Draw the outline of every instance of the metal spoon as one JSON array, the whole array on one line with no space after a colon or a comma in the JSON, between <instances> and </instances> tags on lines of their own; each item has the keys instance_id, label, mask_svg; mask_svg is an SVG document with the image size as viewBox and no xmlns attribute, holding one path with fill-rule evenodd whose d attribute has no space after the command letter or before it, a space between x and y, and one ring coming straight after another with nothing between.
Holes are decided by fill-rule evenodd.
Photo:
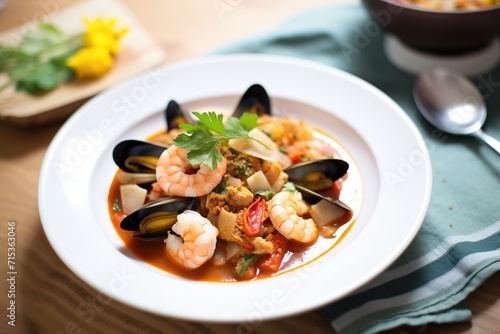
<instances>
[{"instance_id":1,"label":"metal spoon","mask_svg":"<svg viewBox=\"0 0 500 334\"><path fill-rule=\"evenodd\" d=\"M414 86L413 95L419 110L428 121L436 127L451 134L464 135L471 135L483 141L500 154L500 142L494 138L486 134L481 130L486 118L486 110L483 98L478 90L465 76L458 72L443 68L435 68L425 72L419 76Z\"/></svg>"}]
</instances>

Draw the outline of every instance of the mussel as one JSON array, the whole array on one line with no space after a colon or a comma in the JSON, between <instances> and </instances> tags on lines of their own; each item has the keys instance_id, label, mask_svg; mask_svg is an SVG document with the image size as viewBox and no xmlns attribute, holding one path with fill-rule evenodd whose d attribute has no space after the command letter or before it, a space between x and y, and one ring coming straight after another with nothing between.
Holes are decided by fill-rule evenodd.
<instances>
[{"instance_id":1,"label":"mussel","mask_svg":"<svg viewBox=\"0 0 500 334\"><path fill-rule=\"evenodd\" d=\"M200 202L198 198L170 197L166 197L150 202L144 205L125 217L120 223L120 227L125 230L132 231L140 231L133 236L147 239L160 238L166 237L167 233L177 220L177 215L187 210L195 210L200 207Z\"/></svg>"},{"instance_id":2,"label":"mussel","mask_svg":"<svg viewBox=\"0 0 500 334\"><path fill-rule=\"evenodd\" d=\"M271 115L271 106L270 99L264 87L259 84L253 84L244 92L232 113L231 116L238 118L242 116L244 112L260 115L266 114ZM165 119L168 130L178 128L179 124L185 123L189 123L193 124L197 122L192 113L184 109L175 101L169 101L165 110Z\"/></svg>"},{"instance_id":3,"label":"mussel","mask_svg":"<svg viewBox=\"0 0 500 334\"><path fill-rule=\"evenodd\" d=\"M178 128L180 124L188 123L192 124L196 123L196 121L192 114L186 111L174 100L170 100L165 109L165 118L167 129L167 131Z\"/></svg>"},{"instance_id":4,"label":"mussel","mask_svg":"<svg viewBox=\"0 0 500 334\"><path fill-rule=\"evenodd\" d=\"M352 211L347 204L341 202L328 196L322 195L320 192L326 191L331 188L334 182L345 175L350 165L346 161L339 159L319 159L317 160L305 161L294 164L285 169L290 181L294 183L296 187L302 194L304 199L311 204L315 204L321 200L325 200L333 204L346 211Z\"/></svg>"},{"instance_id":5,"label":"mussel","mask_svg":"<svg viewBox=\"0 0 500 334\"><path fill-rule=\"evenodd\" d=\"M150 142L137 140L125 140L116 145L113 151L113 159L117 166L124 171L129 172L144 173L151 173L155 168L158 158L161 154L168 146Z\"/></svg>"},{"instance_id":6,"label":"mussel","mask_svg":"<svg viewBox=\"0 0 500 334\"><path fill-rule=\"evenodd\" d=\"M247 89L240 99L232 115L237 118L241 117L245 112L253 114L256 114L260 116L266 114L271 116L271 106L270 99L264 87L259 84L253 84Z\"/></svg>"},{"instance_id":7,"label":"mussel","mask_svg":"<svg viewBox=\"0 0 500 334\"><path fill-rule=\"evenodd\" d=\"M300 185L313 191L319 191L331 188L334 182L343 176L347 172L349 165L346 161L339 159L320 159L316 160L306 161L294 164L285 169L285 171L288 175L290 180L296 184Z\"/></svg>"},{"instance_id":8,"label":"mussel","mask_svg":"<svg viewBox=\"0 0 500 334\"><path fill-rule=\"evenodd\" d=\"M334 236L338 228L351 220L353 216L353 211L348 205L339 200L334 199L328 196L324 196L300 185L296 185L297 190L301 192L303 199L310 204L310 208L309 212L312 218L313 218L320 228L320 234L324 237L329 238Z\"/></svg>"},{"instance_id":9,"label":"mussel","mask_svg":"<svg viewBox=\"0 0 500 334\"><path fill-rule=\"evenodd\" d=\"M138 184L146 184L156 181L155 168L160 155L169 146L151 142L136 140L125 140L116 145L113 151L113 160L118 167L124 171L117 176L121 184L129 184L133 183Z\"/></svg>"},{"instance_id":10,"label":"mussel","mask_svg":"<svg viewBox=\"0 0 500 334\"><path fill-rule=\"evenodd\" d=\"M305 201L312 205L316 204L322 200L324 200L332 204L345 211L349 211L352 212L352 210L348 205L344 203L339 200L334 199L328 196L325 196L311 190L303 186L299 185L295 185L296 189L302 193L302 196Z\"/></svg>"},{"instance_id":11,"label":"mussel","mask_svg":"<svg viewBox=\"0 0 500 334\"><path fill-rule=\"evenodd\" d=\"M346 204L339 200L328 196L328 192L332 187L334 182L345 175L350 165L346 161L339 159L320 159L317 160L301 162L293 165L285 169L290 181L294 182L297 190L301 192L303 199L311 205L310 213L321 228L320 232L323 237L331 237L340 226L350 221L353 215L353 210Z\"/></svg>"}]
</instances>

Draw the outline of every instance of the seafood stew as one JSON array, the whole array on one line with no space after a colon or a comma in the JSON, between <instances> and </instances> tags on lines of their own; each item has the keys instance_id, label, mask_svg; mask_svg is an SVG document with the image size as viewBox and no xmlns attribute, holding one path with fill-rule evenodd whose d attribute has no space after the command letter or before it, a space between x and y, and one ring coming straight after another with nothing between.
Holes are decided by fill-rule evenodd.
<instances>
[{"instance_id":1,"label":"seafood stew","mask_svg":"<svg viewBox=\"0 0 500 334\"><path fill-rule=\"evenodd\" d=\"M142 260L169 273L191 279L220 282L246 280L268 277L293 269L311 261L325 253L341 240L357 217L362 196L361 179L356 166L343 160L346 151L331 137L303 121L290 117L272 116L266 91L257 85L257 90L253 85L244 95L231 116L223 121L223 115L212 112L186 114L178 104L170 102L166 110L167 130L152 136L145 141L131 140L118 143L112 155L119 169L110 187L108 203L111 218L116 230L130 252ZM349 195L346 199L342 196L347 186ZM198 123L194 124L193 118L198 118Z\"/></svg>"}]
</instances>

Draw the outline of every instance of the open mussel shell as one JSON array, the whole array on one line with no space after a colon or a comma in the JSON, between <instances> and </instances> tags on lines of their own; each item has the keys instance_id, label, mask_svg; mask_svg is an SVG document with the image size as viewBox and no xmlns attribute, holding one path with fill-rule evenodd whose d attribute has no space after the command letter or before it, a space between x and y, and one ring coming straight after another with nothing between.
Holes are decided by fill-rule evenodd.
<instances>
[{"instance_id":1,"label":"open mussel shell","mask_svg":"<svg viewBox=\"0 0 500 334\"><path fill-rule=\"evenodd\" d=\"M132 235L135 238L140 239L143 241L159 241L164 240L168 237L168 233L171 229L167 229L163 230L159 230L151 232L141 233L139 233Z\"/></svg>"},{"instance_id":2,"label":"open mussel shell","mask_svg":"<svg viewBox=\"0 0 500 334\"><path fill-rule=\"evenodd\" d=\"M245 91L234 109L232 116L240 119L244 112L248 113L260 115L266 114L271 115L271 106L270 99L264 87L259 84L253 84ZM195 124L199 121L194 117L192 113L184 109L174 100L170 100L165 109L165 119L168 131L172 129L179 128L179 125L184 123Z\"/></svg>"},{"instance_id":3,"label":"open mussel shell","mask_svg":"<svg viewBox=\"0 0 500 334\"><path fill-rule=\"evenodd\" d=\"M117 177L121 185L130 184L135 184L140 185L151 184L157 181L155 173L132 173L124 172L118 174Z\"/></svg>"},{"instance_id":4,"label":"open mussel shell","mask_svg":"<svg viewBox=\"0 0 500 334\"><path fill-rule=\"evenodd\" d=\"M195 124L196 121L193 115L185 110L174 100L170 100L165 109L165 118L167 127L167 131L178 128L180 124L188 123L191 124Z\"/></svg>"},{"instance_id":5,"label":"open mussel shell","mask_svg":"<svg viewBox=\"0 0 500 334\"><path fill-rule=\"evenodd\" d=\"M116 145L113 151L113 159L116 165L125 172L134 173L155 173L156 164L160 156L167 147L166 145L137 140L125 140Z\"/></svg>"},{"instance_id":6,"label":"open mussel shell","mask_svg":"<svg viewBox=\"0 0 500 334\"><path fill-rule=\"evenodd\" d=\"M339 200L336 200L330 197L324 196L309 189L303 186L299 185L296 184L295 186L298 191L302 193L302 198L307 202L312 205L317 203L322 200L325 200L334 205L345 211L347 211L352 212L353 210L346 204Z\"/></svg>"},{"instance_id":7,"label":"open mussel shell","mask_svg":"<svg viewBox=\"0 0 500 334\"><path fill-rule=\"evenodd\" d=\"M259 84L254 84L248 88L242 96L235 109L232 116L238 118L242 116L244 112L248 113L260 115L265 115L263 114L271 115L271 106L270 99L264 87Z\"/></svg>"},{"instance_id":8,"label":"open mussel shell","mask_svg":"<svg viewBox=\"0 0 500 334\"><path fill-rule=\"evenodd\" d=\"M139 226L141 233L134 234L133 237L149 240L165 239L168 235L168 231L170 231L172 227L177 221L177 217L178 213L176 212L161 211L157 211L146 216L140 223Z\"/></svg>"},{"instance_id":9,"label":"open mussel shell","mask_svg":"<svg viewBox=\"0 0 500 334\"><path fill-rule=\"evenodd\" d=\"M284 170L288 175L290 181L314 191L321 191L330 188L334 182L343 176L347 172L349 165L346 161L339 159L321 159L319 160L306 161L293 164Z\"/></svg>"},{"instance_id":10,"label":"open mussel shell","mask_svg":"<svg viewBox=\"0 0 500 334\"><path fill-rule=\"evenodd\" d=\"M353 214L353 210L346 204L339 200L334 199L330 197L322 195L300 185L295 185L297 190L302 194L302 198L310 204L309 212L311 216L317 224L319 228L320 235L326 238L334 237L338 229L343 225L351 221Z\"/></svg>"},{"instance_id":11,"label":"open mussel shell","mask_svg":"<svg viewBox=\"0 0 500 334\"><path fill-rule=\"evenodd\" d=\"M198 198L173 197L169 197L156 200L148 203L128 215L121 221L120 226L122 229L130 231L140 231L143 233L151 233L157 230L169 230L171 226L175 223L177 214L184 212L186 210L195 210L200 206L200 202ZM160 219L164 217L164 225L159 221L153 219ZM156 228L152 228L154 224Z\"/></svg>"}]
</instances>

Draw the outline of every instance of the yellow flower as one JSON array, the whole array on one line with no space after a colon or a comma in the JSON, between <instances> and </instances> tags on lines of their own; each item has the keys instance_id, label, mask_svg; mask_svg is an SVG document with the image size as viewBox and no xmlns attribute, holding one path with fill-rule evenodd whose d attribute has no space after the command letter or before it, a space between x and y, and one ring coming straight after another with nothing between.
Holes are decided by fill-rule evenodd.
<instances>
[{"instance_id":1,"label":"yellow flower","mask_svg":"<svg viewBox=\"0 0 500 334\"><path fill-rule=\"evenodd\" d=\"M113 56L119 51L120 47L119 41L127 31L125 27L119 30L115 29L117 19L104 19L100 17L92 21L84 17L84 22L87 28L82 37L84 47L79 50L76 54L66 60L66 65L72 69L75 73L77 78L82 79L93 79L101 77L109 71L113 65L114 61Z\"/></svg>"},{"instance_id":2,"label":"yellow flower","mask_svg":"<svg viewBox=\"0 0 500 334\"><path fill-rule=\"evenodd\" d=\"M112 55L116 54L120 49L119 40L127 33L127 29L123 28L116 31L115 26L118 20L114 19L106 20L100 17L92 21L85 17L84 22L87 27L87 29L83 36L84 45L87 47L102 47L107 48Z\"/></svg>"},{"instance_id":3,"label":"yellow flower","mask_svg":"<svg viewBox=\"0 0 500 334\"><path fill-rule=\"evenodd\" d=\"M74 70L77 78L82 79L93 79L101 77L109 71L113 65L114 59L109 52L107 48L94 46L96 47L89 47L80 49L76 54L66 60L66 65Z\"/></svg>"}]
</instances>

